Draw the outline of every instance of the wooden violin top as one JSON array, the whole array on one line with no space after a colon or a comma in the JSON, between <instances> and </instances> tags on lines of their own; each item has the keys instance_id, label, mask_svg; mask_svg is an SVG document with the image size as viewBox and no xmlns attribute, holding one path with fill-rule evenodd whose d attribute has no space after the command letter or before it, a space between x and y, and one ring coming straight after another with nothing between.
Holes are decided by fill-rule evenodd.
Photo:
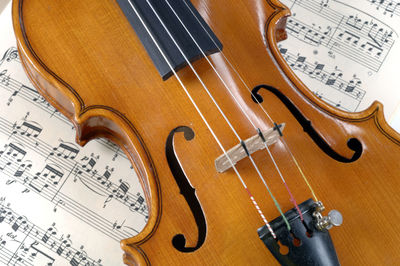
<instances>
[{"instance_id":1,"label":"wooden violin top","mask_svg":"<svg viewBox=\"0 0 400 266\"><path fill-rule=\"evenodd\" d=\"M223 53L217 51L208 57L214 68L203 58L193 61L193 67L198 75L188 66L181 69L173 76L164 81L116 1L79 1L13 0L13 17L19 52L27 74L35 86L46 99L71 120L77 130L77 142L83 145L93 138L106 137L124 149L141 181L149 208L150 218L142 233L120 242L124 251L124 262L129 264L194 265L269 265L277 262L256 233L264 224L233 167L221 174L215 169L214 160L224 153L220 146L227 150L239 144L238 135L243 141L257 135L256 129L267 130L274 126L260 107L264 108L276 124L285 123L284 138L318 197L327 207L339 210L345 219L343 225L330 231L341 264L393 264L400 261L398 249L400 211L397 207L400 189L398 162L400 158L400 135L390 128L384 119L382 105L376 102L361 113L347 113L331 107L312 94L286 65L277 48L277 42L287 37L284 29L289 10L274 0L259 0L215 1L193 0L193 5L223 45ZM312 194L283 142L279 141L269 147L292 193L299 203L311 198ZM251 161L246 158L238 162L235 166L267 219L272 220L280 215ZM268 153L264 149L251 155L283 211L292 209L293 205ZM168 146L179 160L179 164L194 190L201 208L194 211L183 195L176 178L178 170L168 164ZM279 97L261 85L271 86L283 94L311 125L320 138L312 138L307 123L299 124L299 119ZM172 239L179 233L186 237L186 247L196 247L202 231L206 239L200 246L189 252L183 252L174 247ZM356 139L361 146L359 158L351 159L355 152L348 147L348 139ZM263 100L262 104L254 102L250 91L260 85L259 93ZM211 98L199 80L203 81L215 101Z\"/></svg>"}]
</instances>

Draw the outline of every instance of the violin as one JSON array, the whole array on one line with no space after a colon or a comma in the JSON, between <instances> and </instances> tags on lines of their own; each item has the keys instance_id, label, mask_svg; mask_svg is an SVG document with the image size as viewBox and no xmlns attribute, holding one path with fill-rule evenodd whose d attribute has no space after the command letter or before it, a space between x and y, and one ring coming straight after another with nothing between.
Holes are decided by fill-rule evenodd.
<instances>
[{"instance_id":1,"label":"violin","mask_svg":"<svg viewBox=\"0 0 400 266\"><path fill-rule=\"evenodd\" d=\"M124 263L132 265L331 265L348 264L361 265L394 264L399 262L400 224L399 194L400 190L400 136L385 122L382 104L375 102L364 112L348 113L334 108L319 100L292 72L278 51L277 42L286 38L285 23L291 11L276 0L207 1L203 0L133 0L95 1L13 0L13 23L21 59L29 78L41 94L73 123L76 129L76 142L82 145L95 138L104 137L114 142L124 150L141 182L149 209L149 222L138 235L121 241Z\"/></svg>"}]
</instances>

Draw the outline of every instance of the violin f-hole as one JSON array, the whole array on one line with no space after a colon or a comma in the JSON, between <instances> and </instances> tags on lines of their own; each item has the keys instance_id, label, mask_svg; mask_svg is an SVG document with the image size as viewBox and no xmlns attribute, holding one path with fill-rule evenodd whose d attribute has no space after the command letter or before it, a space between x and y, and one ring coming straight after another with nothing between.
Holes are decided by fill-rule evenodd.
<instances>
[{"instance_id":1,"label":"violin f-hole","mask_svg":"<svg viewBox=\"0 0 400 266\"><path fill-rule=\"evenodd\" d=\"M260 85L255 87L252 91L252 98L254 102L258 103L262 103L263 99L258 90L265 89L271 92L280 99L296 119L303 128L303 129L311 138L315 142L319 148L332 158L340 162L347 163L353 162L360 158L363 150L362 144L359 140L355 138L350 138L347 142L347 147L355 152L351 158L345 157L338 153L330 147L328 143L323 139L313 127L310 120L307 119L300 111L282 92L275 88L271 86L267 85Z\"/></svg>"},{"instance_id":2,"label":"violin f-hole","mask_svg":"<svg viewBox=\"0 0 400 266\"><path fill-rule=\"evenodd\" d=\"M175 133L179 132L183 132L186 140L189 141L193 139L195 135L193 130L191 128L184 126L179 126L171 131L167 139L166 146L166 155L168 164L177 184L179 188L181 193L187 202L191 210L196 223L198 228L198 238L196 246L192 247L186 247L186 237L182 234L178 234L173 237L172 242L173 246L179 251L184 252L193 252L200 248L203 244L205 240L206 236L207 228L205 216L199 201L196 195L195 188L192 187L183 170L182 169L175 152L173 142Z\"/></svg>"}]
</instances>

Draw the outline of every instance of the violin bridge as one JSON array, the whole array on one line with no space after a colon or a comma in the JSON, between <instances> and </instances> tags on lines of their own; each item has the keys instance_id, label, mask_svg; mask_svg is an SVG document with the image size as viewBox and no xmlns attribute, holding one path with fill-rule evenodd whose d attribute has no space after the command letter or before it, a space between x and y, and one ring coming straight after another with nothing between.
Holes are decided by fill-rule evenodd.
<instances>
[{"instance_id":1,"label":"violin bridge","mask_svg":"<svg viewBox=\"0 0 400 266\"><path fill-rule=\"evenodd\" d=\"M229 150L224 154L220 155L215 161L215 165L216 169L219 173L222 173L229 169L239 161L259 150L265 149L264 141L265 139L266 144L269 146L275 143L279 139L280 135L284 128L285 124L283 123L272 128L262 131L261 132L264 138L263 140L259 134L257 134L238 144ZM244 145L246 148L245 150Z\"/></svg>"}]
</instances>

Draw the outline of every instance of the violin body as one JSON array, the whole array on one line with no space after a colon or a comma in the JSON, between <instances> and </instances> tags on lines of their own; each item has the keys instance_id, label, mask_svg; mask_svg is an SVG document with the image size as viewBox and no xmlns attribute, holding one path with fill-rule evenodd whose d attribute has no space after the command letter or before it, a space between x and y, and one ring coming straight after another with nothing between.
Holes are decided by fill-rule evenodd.
<instances>
[{"instance_id":1,"label":"violin body","mask_svg":"<svg viewBox=\"0 0 400 266\"><path fill-rule=\"evenodd\" d=\"M94 138L105 137L116 143L126 152L142 184L149 210L148 224L138 235L121 241L125 263L143 265L268 265L278 263L257 235L257 229L264 225L233 169L218 174L213 161L223 153L175 77L163 81L116 1L78 1L14 0L13 7L14 28L23 65L30 79L42 95L74 124L77 134L76 140L81 146ZM400 241L400 211L398 207L400 187L400 135L390 128L384 119L382 105L377 102L361 113L346 113L329 106L313 95L286 65L277 48L277 42L285 38L285 19L291 12L276 0L259 0L215 1L193 0L193 4L224 46L223 51L250 89L263 83L277 88L311 121L314 128L326 143L339 154L350 159L354 152L346 145L349 138L355 138L362 144L362 154L356 161L347 163L340 162L325 154L306 133L286 106L272 93L260 90L263 100L262 105L277 123L285 123L284 136L312 186L327 207L338 209L344 217L343 225L330 231L341 264L363 265L392 264L400 261L399 245ZM206 220L206 237L200 248L190 252L179 252L171 243L175 235L184 234L188 248L197 245L199 228L167 162L165 149L168 136L177 127L188 127L195 133L190 137L178 132L174 139L174 151L197 197ZM192 64L241 137L246 139L257 134L232 97L226 90L203 57ZM189 67L184 67L178 74L224 147L228 150L239 142ZM208 57L259 128L267 129L273 126L220 52ZM278 142L270 148L295 197L301 202L311 197L309 190L283 145ZM247 158L238 162L236 166L267 218L271 220L280 215ZM284 211L293 207L272 162L263 151L252 155Z\"/></svg>"}]
</instances>

